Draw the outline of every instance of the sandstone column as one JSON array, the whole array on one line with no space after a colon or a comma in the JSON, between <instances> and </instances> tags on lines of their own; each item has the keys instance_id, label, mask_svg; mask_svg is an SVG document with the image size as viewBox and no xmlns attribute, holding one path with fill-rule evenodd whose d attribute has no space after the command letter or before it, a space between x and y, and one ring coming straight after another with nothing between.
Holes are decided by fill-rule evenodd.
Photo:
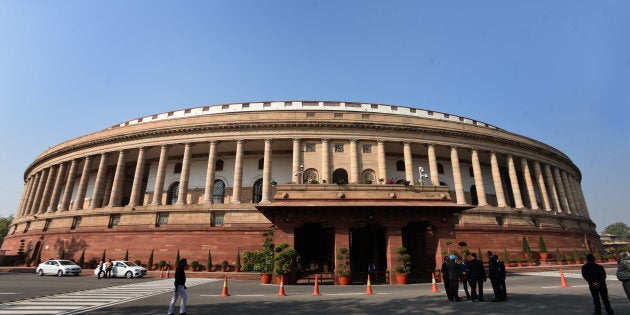
<instances>
[{"instance_id":1,"label":"sandstone column","mask_svg":"<svg viewBox=\"0 0 630 315\"><path fill-rule=\"evenodd\" d=\"M378 180L380 184L385 184L385 183L387 179L386 164L386 157L384 143L386 142L383 140L378 140L377 144L378 158L378 176L377 180ZM384 179L381 182L380 179Z\"/></svg>"},{"instance_id":2,"label":"sandstone column","mask_svg":"<svg viewBox=\"0 0 630 315\"><path fill-rule=\"evenodd\" d=\"M208 204L212 203L213 199L213 195L214 187L216 164L217 151L217 147L218 141L210 141L208 159L206 179L204 193L204 199L203 203Z\"/></svg>"},{"instance_id":3,"label":"sandstone column","mask_svg":"<svg viewBox=\"0 0 630 315\"><path fill-rule=\"evenodd\" d=\"M357 143L358 139L351 139L350 142L350 176L349 183L359 183L363 182L359 179L358 160Z\"/></svg>"},{"instance_id":4,"label":"sandstone column","mask_svg":"<svg viewBox=\"0 0 630 315\"><path fill-rule=\"evenodd\" d=\"M78 164L79 163L77 159L73 159L71 164L69 172L67 178L60 209L61 211L65 211L69 210L69 206L73 192L75 180L76 180L76 175Z\"/></svg>"},{"instance_id":5,"label":"sandstone column","mask_svg":"<svg viewBox=\"0 0 630 315\"><path fill-rule=\"evenodd\" d=\"M272 147L271 149L272 139L266 139L264 146L263 173L262 194L260 203L271 203L270 191L271 193L271 184L272 178L271 180L272 164Z\"/></svg>"},{"instance_id":6,"label":"sandstone column","mask_svg":"<svg viewBox=\"0 0 630 315\"><path fill-rule=\"evenodd\" d=\"M508 155L507 158L509 173L510 181L512 189L515 202L515 208L522 208L524 207L521 196L520 189L518 182L517 174L515 168L513 159L512 155Z\"/></svg>"},{"instance_id":7,"label":"sandstone column","mask_svg":"<svg viewBox=\"0 0 630 315\"><path fill-rule=\"evenodd\" d=\"M93 156L86 156L84 160L84 165L83 169L79 183L76 200L73 209L78 210L83 209L83 207L87 190L87 186L89 181L91 165L92 164Z\"/></svg>"},{"instance_id":8,"label":"sandstone column","mask_svg":"<svg viewBox=\"0 0 630 315\"><path fill-rule=\"evenodd\" d=\"M439 175L436 156L435 149L435 145L433 144L428 144L428 148L429 168L430 176L432 185L437 186L441 185L440 184L439 179Z\"/></svg>"},{"instance_id":9,"label":"sandstone column","mask_svg":"<svg viewBox=\"0 0 630 315\"><path fill-rule=\"evenodd\" d=\"M30 190L26 208L25 211L25 215L27 216L32 214L32 211L33 205L39 184L41 174L42 173L38 172L31 178L33 183Z\"/></svg>"},{"instance_id":10,"label":"sandstone column","mask_svg":"<svg viewBox=\"0 0 630 315\"><path fill-rule=\"evenodd\" d=\"M121 206L121 202L122 198L125 175L125 166L126 150L120 150L119 153L118 160L114 176L111 195L110 200L108 207L117 207Z\"/></svg>"},{"instance_id":11,"label":"sandstone column","mask_svg":"<svg viewBox=\"0 0 630 315\"><path fill-rule=\"evenodd\" d=\"M155 184L152 205L162 205L162 197L164 186L164 180L166 168L168 161L168 155L169 145L162 145L161 148L160 159L159 157L158 167Z\"/></svg>"},{"instance_id":12,"label":"sandstone column","mask_svg":"<svg viewBox=\"0 0 630 315\"><path fill-rule=\"evenodd\" d=\"M525 180L526 188L528 193L528 197L530 201L530 209L534 209L535 210L539 209L535 194L534 186L529 168L529 164L526 158L521 158L521 166L523 173L524 178Z\"/></svg>"},{"instance_id":13,"label":"sandstone column","mask_svg":"<svg viewBox=\"0 0 630 315\"><path fill-rule=\"evenodd\" d=\"M453 172L453 177L454 181L457 204L466 204L461 174L458 156L457 149L455 146L451 146L451 160Z\"/></svg>"},{"instance_id":14,"label":"sandstone column","mask_svg":"<svg viewBox=\"0 0 630 315\"><path fill-rule=\"evenodd\" d=\"M102 207L103 200L104 188L107 164L107 158L110 153L106 152L101 154L95 182L93 189L92 197L90 207L93 209Z\"/></svg>"},{"instance_id":15,"label":"sandstone column","mask_svg":"<svg viewBox=\"0 0 630 315\"><path fill-rule=\"evenodd\" d=\"M178 194L178 198L176 204L181 205L187 204L187 199L189 183L190 168L190 164L192 147L192 143L186 143L184 149L184 153L181 172L180 177L180 181Z\"/></svg>"},{"instance_id":16,"label":"sandstone column","mask_svg":"<svg viewBox=\"0 0 630 315\"><path fill-rule=\"evenodd\" d=\"M243 164L243 148L244 140L237 140L236 155L235 160L234 177L233 192L232 199L232 203L241 203L241 197Z\"/></svg>"},{"instance_id":17,"label":"sandstone column","mask_svg":"<svg viewBox=\"0 0 630 315\"><path fill-rule=\"evenodd\" d=\"M577 211L576 210L576 205L574 199L574 194L572 190L572 188L568 180L567 175L565 171L563 171L559 174L561 174L561 178L566 191L568 204L569 204L569 209L570 209L572 213Z\"/></svg>"},{"instance_id":18,"label":"sandstone column","mask_svg":"<svg viewBox=\"0 0 630 315\"><path fill-rule=\"evenodd\" d=\"M44 189L45 184L47 180L48 174L48 169L44 169L40 171L40 176L39 180L35 197L31 211L31 214L37 214L39 209Z\"/></svg>"},{"instance_id":19,"label":"sandstone column","mask_svg":"<svg viewBox=\"0 0 630 315\"><path fill-rule=\"evenodd\" d=\"M405 180L409 182L412 186L414 183L414 177L412 155L410 142L405 141L403 144L404 155L405 173Z\"/></svg>"},{"instance_id":20,"label":"sandstone column","mask_svg":"<svg viewBox=\"0 0 630 315\"><path fill-rule=\"evenodd\" d=\"M301 173L300 172L300 154L301 152L300 148L301 144L301 139L297 138L293 140L292 165L292 171L291 175L293 179L292 182L295 184L299 184L302 182L302 178L303 174Z\"/></svg>"},{"instance_id":21,"label":"sandstone column","mask_svg":"<svg viewBox=\"0 0 630 315\"><path fill-rule=\"evenodd\" d=\"M132 189L128 206L134 206L141 205L144 203L140 200L140 196L142 187L142 183L144 175L144 171L146 160L145 156L146 148L141 146L138 150L138 158L137 158L133 181L132 185Z\"/></svg>"},{"instance_id":22,"label":"sandstone column","mask_svg":"<svg viewBox=\"0 0 630 315\"><path fill-rule=\"evenodd\" d=\"M557 167L553 167L554 181L555 181L558 191L559 199L563 209L568 213L570 214L571 212L567 200L566 192L562 183L562 181L559 170Z\"/></svg>"},{"instance_id":23,"label":"sandstone column","mask_svg":"<svg viewBox=\"0 0 630 315\"><path fill-rule=\"evenodd\" d=\"M545 211L551 211L551 207L548 195L545 184L543 175L540 167L540 163L538 161L534 161L534 168L535 174L539 187L541 193Z\"/></svg>"},{"instance_id":24,"label":"sandstone column","mask_svg":"<svg viewBox=\"0 0 630 315\"><path fill-rule=\"evenodd\" d=\"M471 156L474 177L477 194L478 206L487 206L487 201L485 191L480 163L477 149L472 149Z\"/></svg>"},{"instance_id":25,"label":"sandstone column","mask_svg":"<svg viewBox=\"0 0 630 315\"><path fill-rule=\"evenodd\" d=\"M496 152L492 151L491 154L491 168L494 187L497 200L497 207L505 207L506 205L505 197L499 168L498 161L496 156Z\"/></svg>"},{"instance_id":26,"label":"sandstone column","mask_svg":"<svg viewBox=\"0 0 630 315\"><path fill-rule=\"evenodd\" d=\"M545 164L544 167L548 185L550 187L552 199L553 200L554 208L557 212L563 212L563 210L560 203L560 198L559 200L557 190L556 188L550 166L547 164Z\"/></svg>"},{"instance_id":27,"label":"sandstone column","mask_svg":"<svg viewBox=\"0 0 630 315\"><path fill-rule=\"evenodd\" d=\"M330 178L330 174L331 176L329 161L330 163L330 150L329 139L322 139L322 156L321 154L322 162L322 172L321 177L323 182L331 184Z\"/></svg>"},{"instance_id":28,"label":"sandstone column","mask_svg":"<svg viewBox=\"0 0 630 315\"><path fill-rule=\"evenodd\" d=\"M17 212L16 218L20 218L24 216L25 203L27 203L27 201L30 191L32 182L30 178L27 178L25 182L22 195L18 209L18 214Z\"/></svg>"},{"instance_id":29,"label":"sandstone column","mask_svg":"<svg viewBox=\"0 0 630 315\"><path fill-rule=\"evenodd\" d=\"M54 181L56 177L57 165L52 165L49 169L48 175L45 187L44 186L44 191L38 212L39 213L45 213L48 208L50 200L50 196L52 192Z\"/></svg>"},{"instance_id":30,"label":"sandstone column","mask_svg":"<svg viewBox=\"0 0 630 315\"><path fill-rule=\"evenodd\" d=\"M58 210L59 206L59 201L63 184L65 177L67 165L67 162L62 162L59 167L57 174L55 183L51 197L50 203L47 212L53 212Z\"/></svg>"}]
</instances>

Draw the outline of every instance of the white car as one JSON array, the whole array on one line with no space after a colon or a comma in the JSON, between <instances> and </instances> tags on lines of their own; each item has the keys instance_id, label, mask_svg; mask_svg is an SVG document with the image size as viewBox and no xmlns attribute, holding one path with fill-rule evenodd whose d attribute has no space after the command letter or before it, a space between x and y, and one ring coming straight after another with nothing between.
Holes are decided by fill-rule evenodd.
<instances>
[{"instance_id":1,"label":"white car","mask_svg":"<svg viewBox=\"0 0 630 315\"><path fill-rule=\"evenodd\" d=\"M112 277L116 277L137 278L145 276L147 272L146 268L139 266L132 262L128 261L122 261L115 260L117 261L112 261L113 265L111 275ZM100 276L101 278L105 277L105 268L103 265L103 270L99 270L97 267L94 271L94 273L97 277L100 271L101 274Z\"/></svg>"},{"instance_id":2,"label":"white car","mask_svg":"<svg viewBox=\"0 0 630 315\"><path fill-rule=\"evenodd\" d=\"M70 275L74 275L78 276L81 272L81 267L69 260L53 259L40 263L36 269L36 273L41 276L46 275L55 275L59 276Z\"/></svg>"}]
</instances>

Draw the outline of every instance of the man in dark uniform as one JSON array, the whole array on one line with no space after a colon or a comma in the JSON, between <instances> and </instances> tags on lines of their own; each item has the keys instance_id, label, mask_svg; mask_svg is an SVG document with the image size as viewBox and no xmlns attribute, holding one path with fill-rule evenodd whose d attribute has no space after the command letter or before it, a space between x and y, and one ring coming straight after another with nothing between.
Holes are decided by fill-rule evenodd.
<instances>
[{"instance_id":1,"label":"man in dark uniform","mask_svg":"<svg viewBox=\"0 0 630 315\"><path fill-rule=\"evenodd\" d=\"M609 301L607 288L605 280L606 278L606 273L603 267L595 262L595 258L591 253L586 256L588 262L582 266L582 276L588 283L593 300L594 306L594 314L601 314L601 308L600 297L604 304L607 314L611 315L614 314Z\"/></svg>"},{"instance_id":2,"label":"man in dark uniform","mask_svg":"<svg viewBox=\"0 0 630 315\"><path fill-rule=\"evenodd\" d=\"M187 264L187 259L180 259L179 263L176 269L175 274L174 291L169 306L168 315L174 315L174 310L177 299L181 296L180 315L186 315L186 309L187 295L185 283L186 281L185 268Z\"/></svg>"},{"instance_id":3,"label":"man in dark uniform","mask_svg":"<svg viewBox=\"0 0 630 315\"><path fill-rule=\"evenodd\" d=\"M475 302L478 300L484 303L483 294L483 284L486 280L486 274L485 269L481 261L477 260L477 256L475 253L471 253L472 258L469 262L468 269L468 273L471 283L471 291L472 301Z\"/></svg>"},{"instance_id":4,"label":"man in dark uniform","mask_svg":"<svg viewBox=\"0 0 630 315\"><path fill-rule=\"evenodd\" d=\"M487 251L487 256L489 260L489 266L488 270L489 272L489 276L492 286L494 294L494 298L490 301L495 302L503 301L507 298L505 295L505 269L499 261L497 255L493 255L491 251Z\"/></svg>"},{"instance_id":5,"label":"man in dark uniform","mask_svg":"<svg viewBox=\"0 0 630 315\"><path fill-rule=\"evenodd\" d=\"M455 301L460 302L461 300L458 295L459 283L460 272L460 268L456 261L456 255L451 255L449 260L446 264L446 270L448 275L449 285L449 301Z\"/></svg>"},{"instance_id":6,"label":"man in dark uniform","mask_svg":"<svg viewBox=\"0 0 630 315\"><path fill-rule=\"evenodd\" d=\"M446 293L447 297L449 301L453 299L452 298L450 288L450 281L448 272L447 268L447 264L449 261L449 256L444 256L443 259L443 263L441 267L442 280L444 284L444 289Z\"/></svg>"}]
</instances>

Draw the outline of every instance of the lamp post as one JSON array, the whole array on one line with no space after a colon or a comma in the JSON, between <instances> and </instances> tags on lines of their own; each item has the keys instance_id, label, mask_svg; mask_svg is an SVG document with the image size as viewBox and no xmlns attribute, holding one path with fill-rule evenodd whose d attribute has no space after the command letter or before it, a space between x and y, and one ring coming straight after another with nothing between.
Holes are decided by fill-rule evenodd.
<instances>
[{"instance_id":1,"label":"lamp post","mask_svg":"<svg viewBox=\"0 0 630 315\"><path fill-rule=\"evenodd\" d=\"M428 178L428 176L425 172L422 166L419 166L418 170L419 172L419 180L421 187L423 184L423 182L424 178Z\"/></svg>"}]
</instances>

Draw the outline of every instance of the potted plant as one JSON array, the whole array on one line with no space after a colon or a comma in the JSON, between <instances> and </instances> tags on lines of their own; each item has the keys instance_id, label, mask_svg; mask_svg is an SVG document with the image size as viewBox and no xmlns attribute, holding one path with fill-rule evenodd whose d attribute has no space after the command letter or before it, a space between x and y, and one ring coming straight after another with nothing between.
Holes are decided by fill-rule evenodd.
<instances>
[{"instance_id":1,"label":"potted plant","mask_svg":"<svg viewBox=\"0 0 630 315\"><path fill-rule=\"evenodd\" d=\"M288 243L283 243L278 246L275 249L276 254L274 258L275 266L275 271L279 281L289 282L292 280L284 278L294 271L298 258L297 250L289 248Z\"/></svg>"},{"instance_id":2,"label":"potted plant","mask_svg":"<svg viewBox=\"0 0 630 315\"><path fill-rule=\"evenodd\" d=\"M517 267L522 267L522 258L520 257L516 257L515 262L516 260Z\"/></svg>"},{"instance_id":3,"label":"potted plant","mask_svg":"<svg viewBox=\"0 0 630 315\"><path fill-rule=\"evenodd\" d=\"M226 272L227 270L228 265L228 261L227 260L223 260L221 263L221 270L222 272Z\"/></svg>"},{"instance_id":4,"label":"potted plant","mask_svg":"<svg viewBox=\"0 0 630 315\"><path fill-rule=\"evenodd\" d=\"M548 258L548 254L545 242L542 236L542 235L539 236L539 240L540 256L541 262L546 263L546 261Z\"/></svg>"},{"instance_id":5,"label":"potted plant","mask_svg":"<svg viewBox=\"0 0 630 315\"><path fill-rule=\"evenodd\" d=\"M526 236L523 236L522 246L523 248L523 255L526 260L527 258L527 257L531 255L531 250Z\"/></svg>"},{"instance_id":6,"label":"potted plant","mask_svg":"<svg viewBox=\"0 0 630 315\"><path fill-rule=\"evenodd\" d=\"M84 266L85 262L84 263L85 255L85 250L84 248L77 264L83 268L86 266ZM39 250L35 262L38 266L40 262L41 264L41 250Z\"/></svg>"},{"instance_id":7,"label":"potted plant","mask_svg":"<svg viewBox=\"0 0 630 315\"><path fill-rule=\"evenodd\" d=\"M153 266L154 249L153 248L148 259L147 264L147 270L152 270Z\"/></svg>"},{"instance_id":8,"label":"potted plant","mask_svg":"<svg viewBox=\"0 0 630 315\"><path fill-rule=\"evenodd\" d=\"M580 257L577 251L577 250L574 249L573 252L573 258L575 262L575 264L580 264L581 262Z\"/></svg>"},{"instance_id":9,"label":"potted plant","mask_svg":"<svg viewBox=\"0 0 630 315\"><path fill-rule=\"evenodd\" d=\"M159 270L164 270L165 266L166 266L166 262L163 260L161 260L157 263Z\"/></svg>"},{"instance_id":10,"label":"potted plant","mask_svg":"<svg viewBox=\"0 0 630 315\"><path fill-rule=\"evenodd\" d=\"M235 263L235 272L240 272L241 267L240 254L240 250L237 250L237 255Z\"/></svg>"},{"instance_id":11,"label":"potted plant","mask_svg":"<svg viewBox=\"0 0 630 315\"><path fill-rule=\"evenodd\" d=\"M141 266L141 261L139 259L135 259L137 260L134 260L134 262L136 265Z\"/></svg>"},{"instance_id":12,"label":"potted plant","mask_svg":"<svg viewBox=\"0 0 630 315\"><path fill-rule=\"evenodd\" d=\"M411 271L411 256L407 253L407 249L401 246L396 250L399 255L396 260L401 264L395 267L396 275L396 282L399 284L406 284L408 279L408 275Z\"/></svg>"},{"instance_id":13,"label":"potted plant","mask_svg":"<svg viewBox=\"0 0 630 315\"><path fill-rule=\"evenodd\" d=\"M211 272L212 270L212 259L210 250L208 250L206 266L206 270L207 272Z\"/></svg>"},{"instance_id":14,"label":"potted plant","mask_svg":"<svg viewBox=\"0 0 630 315\"><path fill-rule=\"evenodd\" d=\"M560 251L559 253L559 249L556 249L556 261L557 265L562 265L562 257Z\"/></svg>"},{"instance_id":15,"label":"potted plant","mask_svg":"<svg viewBox=\"0 0 630 315\"><path fill-rule=\"evenodd\" d=\"M510 263L509 256L508 252L506 248L504 248L504 253L503 257L505 265L506 268L510 266Z\"/></svg>"},{"instance_id":16,"label":"potted plant","mask_svg":"<svg viewBox=\"0 0 630 315\"><path fill-rule=\"evenodd\" d=\"M194 271L198 271L199 263L199 262L195 260L191 262L190 266L193 272Z\"/></svg>"},{"instance_id":17,"label":"potted plant","mask_svg":"<svg viewBox=\"0 0 630 315\"><path fill-rule=\"evenodd\" d=\"M274 263L274 247L275 249L274 241L274 231L273 229L263 233L262 236L265 238L263 244L264 251L262 255L261 270L261 283L266 284L270 284L271 282Z\"/></svg>"},{"instance_id":18,"label":"potted plant","mask_svg":"<svg viewBox=\"0 0 630 315\"><path fill-rule=\"evenodd\" d=\"M337 264L338 268L337 269L338 281L339 285L348 285L351 281L350 260L349 249L342 247L338 249L338 253L336 257L337 259Z\"/></svg>"}]
</instances>

